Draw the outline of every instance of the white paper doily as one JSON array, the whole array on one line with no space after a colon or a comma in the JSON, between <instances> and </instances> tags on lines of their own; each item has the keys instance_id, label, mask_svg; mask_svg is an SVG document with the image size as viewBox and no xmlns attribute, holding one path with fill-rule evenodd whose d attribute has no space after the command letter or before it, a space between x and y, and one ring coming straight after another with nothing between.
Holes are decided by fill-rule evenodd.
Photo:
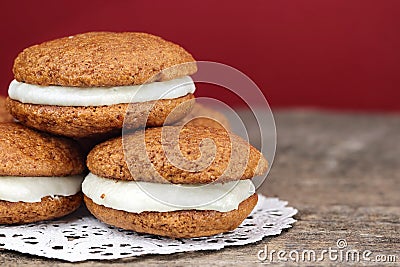
<instances>
[{"instance_id":1,"label":"white paper doily","mask_svg":"<svg viewBox=\"0 0 400 267\"><path fill-rule=\"evenodd\" d=\"M261 240L266 236L279 235L283 229L289 228L296 220L292 218L298 211L291 207L286 207L287 203L276 198L269 198L259 195L259 202L249 217L234 231L209 237L185 239L172 239L146 234L141 234L112 227L102 223L91 216L84 207L64 219L20 226L0 226L0 248L51 258L59 259L74 262L89 260L116 259L149 254L170 254L178 252L205 250L219 250L226 246L235 246L253 243Z\"/></svg>"}]
</instances>

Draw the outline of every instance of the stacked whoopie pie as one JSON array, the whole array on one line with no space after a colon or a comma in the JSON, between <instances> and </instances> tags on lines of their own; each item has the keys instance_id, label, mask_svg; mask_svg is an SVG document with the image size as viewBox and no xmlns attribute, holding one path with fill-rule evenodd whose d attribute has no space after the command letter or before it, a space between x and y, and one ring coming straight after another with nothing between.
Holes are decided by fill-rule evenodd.
<instances>
[{"instance_id":1,"label":"stacked whoopie pie","mask_svg":"<svg viewBox=\"0 0 400 267\"><path fill-rule=\"evenodd\" d=\"M10 122L0 124L0 224L15 224L28 223L57 218L68 214L76 210L82 202L81 185L84 175L85 168L84 159L78 145L75 141L60 137L55 137L45 133L41 133L16 123Z\"/></svg>"},{"instance_id":2,"label":"stacked whoopie pie","mask_svg":"<svg viewBox=\"0 0 400 267\"><path fill-rule=\"evenodd\" d=\"M203 106L194 103L194 83L189 76L198 70L193 57L181 47L156 36L144 33L91 32L54 40L30 47L19 54L14 63L15 80L11 82L6 102L9 111L21 124L52 134L92 141L118 136L95 146L89 154L86 163L90 172L81 185L86 205L92 214L105 223L140 232L173 237L188 237L207 236L235 229L248 215L257 203L257 196L250 178L264 173L269 165L260 152L239 137L228 132L224 127L228 125L226 118ZM51 172L35 173L40 176L59 176L72 175L83 171L82 166L74 165L75 171L57 172L55 166ZM71 163L74 159L79 161L79 155L65 153L63 159ZM130 129L121 137L121 130L126 127ZM21 172L22 176L34 176L29 172ZM60 142L53 142L55 148L59 146ZM58 160L61 156L54 155L53 159ZM13 175L12 171L0 175ZM37 140L31 139L30 147ZM50 138L60 138L42 134ZM35 131L23 128L38 135ZM209 118L216 118L217 123Z\"/></svg>"},{"instance_id":3,"label":"stacked whoopie pie","mask_svg":"<svg viewBox=\"0 0 400 267\"><path fill-rule=\"evenodd\" d=\"M92 214L102 221L115 226L135 231L177 238L184 238L206 236L233 230L249 215L257 202L257 195L250 179L254 176L263 174L267 168L267 162L260 152L239 137L217 128L190 125L181 127L177 126L169 126L153 128L116 138L98 145L88 154L87 163L90 172L83 182L82 188L86 205Z\"/></svg>"},{"instance_id":4,"label":"stacked whoopie pie","mask_svg":"<svg viewBox=\"0 0 400 267\"><path fill-rule=\"evenodd\" d=\"M193 57L181 47L156 36L144 33L131 33L92 32L58 39L30 47L21 52L15 60L13 70L15 78L9 86L7 105L9 112L19 121L27 126L54 134L77 138L108 136L121 133L128 106L132 128L143 126L143 117L147 126L162 126L167 117L170 124L184 118L190 111L194 102L189 100L193 99L194 84L189 76L197 70ZM169 116L172 110L176 110L173 117ZM179 105L183 108L176 109Z\"/></svg>"}]
</instances>

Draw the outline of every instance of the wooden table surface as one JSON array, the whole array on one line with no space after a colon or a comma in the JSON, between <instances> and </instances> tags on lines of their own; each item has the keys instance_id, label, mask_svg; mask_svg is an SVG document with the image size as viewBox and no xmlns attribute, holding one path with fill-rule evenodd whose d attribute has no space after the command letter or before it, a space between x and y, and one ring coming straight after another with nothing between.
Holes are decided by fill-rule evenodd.
<instances>
[{"instance_id":1,"label":"wooden table surface","mask_svg":"<svg viewBox=\"0 0 400 267\"><path fill-rule=\"evenodd\" d=\"M338 239L346 239L348 248L362 252L371 250L370 259L374 260L377 255L382 259L389 259L391 255L395 255L398 265L400 262L400 115L356 114L293 110L275 112L278 135L278 146L275 161L267 181L258 189L259 193L289 201L289 205L297 208L300 212L296 216L297 222L294 227L276 237L266 238L258 243L241 247L232 247L217 251L183 253L161 256L154 255L108 262L93 261L76 264L82 266L119 265L123 264L142 265L178 265L182 266L199 265L253 265L262 263L269 264L269 259L262 262L257 257L257 253L267 245L269 250L283 250L289 253L294 250L301 254L305 250L313 250L317 253L329 248L336 249ZM41 265L66 266L73 265L65 262L45 259L2 250L0 254L0 266ZM326 255L322 262L299 262L306 265L318 265L339 264L339 261L332 260ZM274 258L273 262L282 265L290 263L297 264L290 260L286 262ZM355 265L377 265L377 262L361 261ZM384 263L389 266L396 263Z\"/></svg>"}]
</instances>

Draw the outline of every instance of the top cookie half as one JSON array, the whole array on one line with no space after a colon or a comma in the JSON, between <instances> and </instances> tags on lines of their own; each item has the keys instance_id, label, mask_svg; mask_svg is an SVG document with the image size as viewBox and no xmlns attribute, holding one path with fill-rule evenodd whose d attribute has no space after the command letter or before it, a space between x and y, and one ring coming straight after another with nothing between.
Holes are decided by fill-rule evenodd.
<instances>
[{"instance_id":1,"label":"top cookie half","mask_svg":"<svg viewBox=\"0 0 400 267\"><path fill-rule=\"evenodd\" d=\"M135 85L153 81L164 81L195 73L197 69L194 58L184 49L180 46L153 35L145 33L127 32L116 33L112 32L90 32L49 41L27 48L20 53L15 60L13 70L16 81L40 85L56 85L80 87L101 87Z\"/></svg>"},{"instance_id":2,"label":"top cookie half","mask_svg":"<svg viewBox=\"0 0 400 267\"><path fill-rule=\"evenodd\" d=\"M268 163L260 151L253 147L249 143L238 136L218 128L195 125L187 125L183 126L169 126L149 128L144 131L137 131L133 133L126 133L121 137L109 140L96 146L89 154L87 158L88 169L94 174L101 177L120 180L149 182L157 183L193 184L221 183L243 179L249 179L255 176L262 175L267 171Z\"/></svg>"},{"instance_id":3,"label":"top cookie half","mask_svg":"<svg viewBox=\"0 0 400 267\"><path fill-rule=\"evenodd\" d=\"M45 133L36 131L17 123L0 123L0 176L29 176L34 177L41 176L50 177L57 176L68 176L81 174L85 171L85 167L82 153L77 142L65 138L52 136Z\"/></svg>"}]
</instances>

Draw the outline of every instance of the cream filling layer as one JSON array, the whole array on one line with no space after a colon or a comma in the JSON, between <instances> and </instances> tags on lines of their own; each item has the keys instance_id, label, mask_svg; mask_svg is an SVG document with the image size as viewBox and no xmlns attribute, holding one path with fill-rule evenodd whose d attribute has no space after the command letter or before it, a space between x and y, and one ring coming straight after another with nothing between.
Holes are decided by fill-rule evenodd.
<instances>
[{"instance_id":1,"label":"cream filling layer","mask_svg":"<svg viewBox=\"0 0 400 267\"><path fill-rule=\"evenodd\" d=\"M226 212L237 209L240 203L255 193L255 188L251 180L243 180L219 184L215 183L206 185L187 185L165 184L115 180L99 177L89 172L82 185L82 192L96 204L110 208L134 213L138 213L146 211L163 212L182 210L213 210L222 212Z\"/></svg>"},{"instance_id":2,"label":"cream filling layer","mask_svg":"<svg viewBox=\"0 0 400 267\"><path fill-rule=\"evenodd\" d=\"M41 202L42 197L67 196L71 196L77 194L81 189L81 184L83 180L83 175L76 175L78 176L56 177L26 177L4 176L0 176L0 200L12 202L27 202L31 203L36 202Z\"/></svg>"},{"instance_id":3,"label":"cream filling layer","mask_svg":"<svg viewBox=\"0 0 400 267\"><path fill-rule=\"evenodd\" d=\"M54 86L42 86L25 83L14 80L10 83L9 87L8 94L11 99L19 101L23 103L62 106L104 106L118 104L142 102L164 99L168 99L179 98L195 91L195 86L193 80L188 76L162 82L156 82L140 85L109 87L90 87L86 88L76 87Z\"/></svg>"}]
</instances>

